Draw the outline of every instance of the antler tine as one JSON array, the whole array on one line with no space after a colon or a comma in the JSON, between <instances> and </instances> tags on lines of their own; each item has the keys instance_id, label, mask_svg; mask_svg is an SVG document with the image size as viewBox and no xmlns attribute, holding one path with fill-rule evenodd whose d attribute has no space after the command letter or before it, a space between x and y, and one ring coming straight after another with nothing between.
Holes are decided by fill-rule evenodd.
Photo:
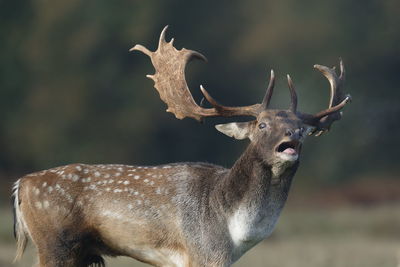
<instances>
[{"instance_id":1,"label":"antler tine","mask_svg":"<svg viewBox=\"0 0 400 267\"><path fill-rule=\"evenodd\" d=\"M341 110L347 103L351 101L351 97L350 95L346 95L345 99L341 102L338 104L332 107L319 112L316 114L314 116L315 119L321 119L326 116L330 115Z\"/></svg>"},{"instance_id":2,"label":"antler tine","mask_svg":"<svg viewBox=\"0 0 400 267\"><path fill-rule=\"evenodd\" d=\"M138 44L136 45L130 49L128 50L131 52L135 50L138 51L140 51L145 54L149 56L150 58L151 56L153 52L152 52L145 47L139 44Z\"/></svg>"},{"instance_id":3,"label":"antler tine","mask_svg":"<svg viewBox=\"0 0 400 267\"><path fill-rule=\"evenodd\" d=\"M336 73L335 68L329 68L325 66L319 65L318 64L314 65L314 68L320 71L328 80L330 84L330 93L329 108L340 103L344 97L342 91L340 90L343 83L344 83L345 77L345 70L344 65L342 59L340 59L340 76L338 77Z\"/></svg>"},{"instance_id":4,"label":"antler tine","mask_svg":"<svg viewBox=\"0 0 400 267\"><path fill-rule=\"evenodd\" d=\"M340 62L339 65L340 63L340 69L341 73L340 74L339 79L342 80L343 83L345 79L345 69L344 64L342 58L339 58Z\"/></svg>"},{"instance_id":5,"label":"antler tine","mask_svg":"<svg viewBox=\"0 0 400 267\"><path fill-rule=\"evenodd\" d=\"M289 74L287 74L288 85L290 92L291 97L291 101L290 110L294 113L298 112L297 111L297 96L295 88L292 80Z\"/></svg>"},{"instance_id":6,"label":"antler tine","mask_svg":"<svg viewBox=\"0 0 400 267\"><path fill-rule=\"evenodd\" d=\"M167 29L168 29L169 25L166 25L163 29L160 35L159 40L158 47L161 48L163 47L164 43L166 43L165 37Z\"/></svg>"},{"instance_id":7,"label":"antler tine","mask_svg":"<svg viewBox=\"0 0 400 267\"><path fill-rule=\"evenodd\" d=\"M270 79L270 80L264 97L261 105L263 109L267 109L269 106L271 98L273 93L275 82L275 75L273 70L271 68Z\"/></svg>"}]
</instances>

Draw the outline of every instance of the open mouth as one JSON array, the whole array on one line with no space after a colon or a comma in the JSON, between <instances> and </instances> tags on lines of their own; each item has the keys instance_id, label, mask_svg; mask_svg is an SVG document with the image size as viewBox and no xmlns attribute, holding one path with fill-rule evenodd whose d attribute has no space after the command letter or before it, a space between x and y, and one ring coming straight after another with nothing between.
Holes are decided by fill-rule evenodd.
<instances>
[{"instance_id":1,"label":"open mouth","mask_svg":"<svg viewBox=\"0 0 400 267\"><path fill-rule=\"evenodd\" d=\"M299 152L300 142L298 141L293 140L293 141L282 142L277 148L276 151L285 155L292 156L297 156L297 155Z\"/></svg>"}]
</instances>

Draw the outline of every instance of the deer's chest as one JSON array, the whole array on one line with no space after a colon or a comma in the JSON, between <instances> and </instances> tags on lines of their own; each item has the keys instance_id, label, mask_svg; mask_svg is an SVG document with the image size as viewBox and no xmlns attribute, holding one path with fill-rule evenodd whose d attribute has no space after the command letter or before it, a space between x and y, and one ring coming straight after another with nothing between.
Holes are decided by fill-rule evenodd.
<instances>
[{"instance_id":1,"label":"deer's chest","mask_svg":"<svg viewBox=\"0 0 400 267\"><path fill-rule=\"evenodd\" d=\"M271 234L279 217L280 213L282 209L282 205L276 203L271 203L261 211L257 210L252 210L246 207L240 207L228 220L228 228L233 245L233 261L235 261L243 255L244 253Z\"/></svg>"}]
</instances>

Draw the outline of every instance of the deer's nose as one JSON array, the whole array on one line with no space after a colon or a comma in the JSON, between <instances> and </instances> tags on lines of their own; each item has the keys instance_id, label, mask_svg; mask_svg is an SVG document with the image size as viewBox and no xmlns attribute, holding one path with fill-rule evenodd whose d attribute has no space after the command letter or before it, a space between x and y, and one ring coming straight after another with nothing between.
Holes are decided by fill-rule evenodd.
<instances>
[{"instance_id":1,"label":"deer's nose","mask_svg":"<svg viewBox=\"0 0 400 267\"><path fill-rule=\"evenodd\" d=\"M291 130L292 129L288 129L285 131L285 135L294 139L299 139L302 137L302 133L303 134L301 129Z\"/></svg>"},{"instance_id":2,"label":"deer's nose","mask_svg":"<svg viewBox=\"0 0 400 267\"><path fill-rule=\"evenodd\" d=\"M288 136L293 136L294 132L293 130L288 129L285 131L285 135Z\"/></svg>"}]
</instances>

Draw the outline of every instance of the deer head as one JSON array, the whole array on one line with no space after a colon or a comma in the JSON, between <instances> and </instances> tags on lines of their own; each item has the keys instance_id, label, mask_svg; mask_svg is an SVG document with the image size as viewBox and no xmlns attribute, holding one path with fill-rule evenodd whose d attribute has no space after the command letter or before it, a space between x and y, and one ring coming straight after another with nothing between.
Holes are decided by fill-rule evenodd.
<instances>
[{"instance_id":1,"label":"deer head","mask_svg":"<svg viewBox=\"0 0 400 267\"><path fill-rule=\"evenodd\" d=\"M185 68L190 59L197 58L206 61L205 57L198 52L186 49L177 50L173 45L174 38L169 43L164 39L168 26L166 26L161 33L157 50L153 52L141 45L134 46L130 51L137 50L149 56L156 71L154 75L146 75L155 82L155 87L159 93L161 98L168 106L167 112L172 112L179 120L188 117L201 121L207 117L214 117L253 116L255 120L247 122L238 122L216 125L217 130L231 137L238 139L250 138L252 146L257 147L259 152L268 163L280 162L284 161L293 162L297 160L300 152L302 142L307 135L320 135L329 130L333 122L340 119L342 114L340 111L351 99L350 95L344 95L341 89L344 80L345 72L342 60L340 60L340 77L336 74L335 69L319 65L313 66L318 70L328 79L331 85L331 96L328 108L315 114L302 113L297 110L297 95L293 82L288 74L287 77L291 98L290 108L279 110L269 109L269 105L273 92L275 80L274 72L272 69L268 87L261 103L248 106L232 107L221 105L200 85L200 89L207 101L211 104L213 108L205 108L195 102L190 92L185 79Z\"/></svg>"}]
</instances>

